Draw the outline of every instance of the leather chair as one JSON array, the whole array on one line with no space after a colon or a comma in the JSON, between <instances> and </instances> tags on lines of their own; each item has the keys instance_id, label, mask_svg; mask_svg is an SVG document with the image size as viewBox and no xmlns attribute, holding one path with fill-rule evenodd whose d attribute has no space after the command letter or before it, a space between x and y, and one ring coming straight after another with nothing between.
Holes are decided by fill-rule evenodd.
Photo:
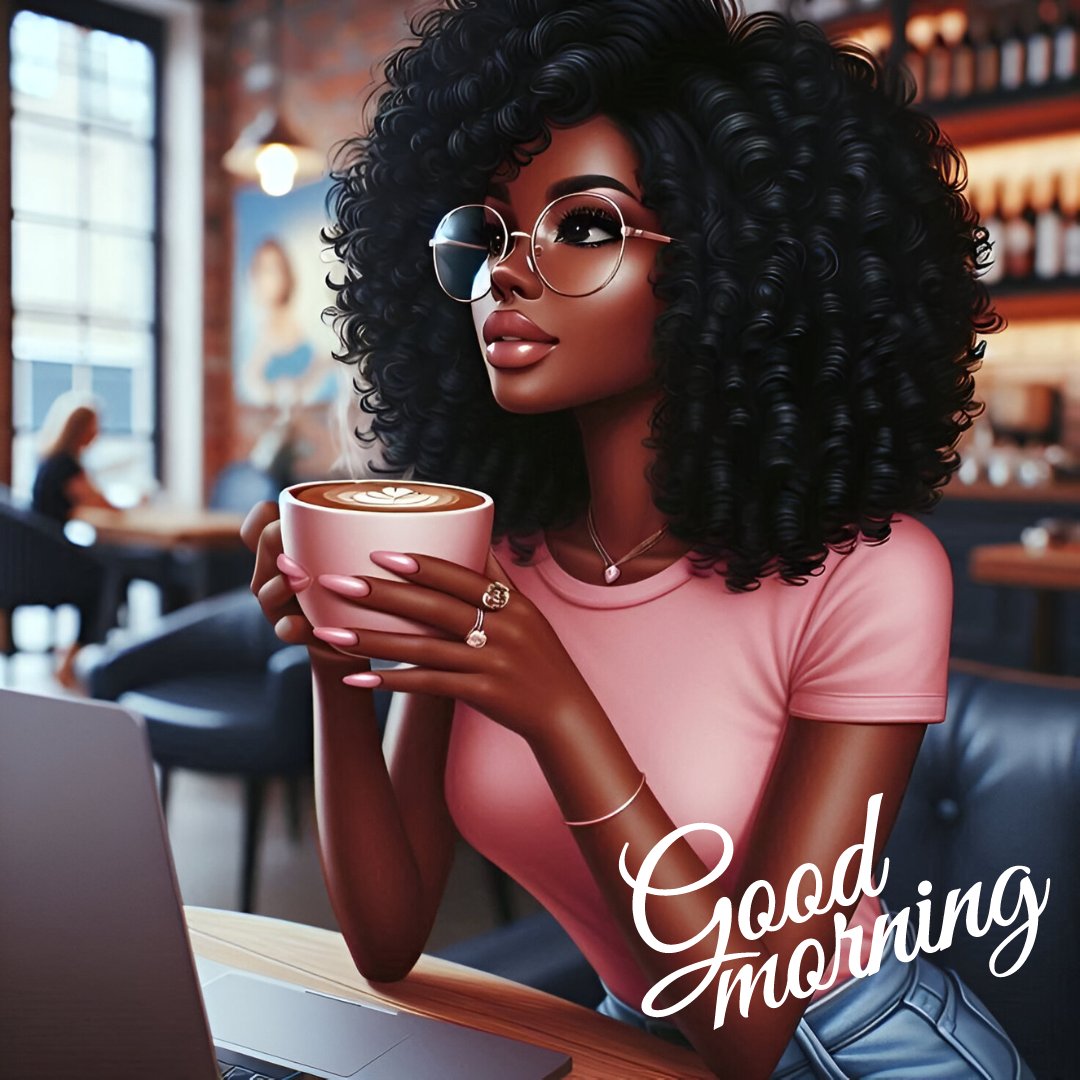
<instances>
[{"instance_id":1,"label":"leather chair","mask_svg":"<svg viewBox=\"0 0 1080 1080\"><path fill-rule=\"evenodd\" d=\"M152 635L103 650L85 665L85 676L91 696L119 702L146 718L153 757L160 768L162 804L167 808L170 771L174 768L241 776L245 783L244 832L239 909L252 911L256 878L256 858L266 784L271 777L282 777L288 782L294 835L299 836L299 781L311 774L313 755L312 701L309 663L305 647L287 646L277 638L248 589L240 589L196 603L163 618ZM390 694L376 691L376 707L384 724Z\"/></svg>"},{"instance_id":2,"label":"leather chair","mask_svg":"<svg viewBox=\"0 0 1080 1080\"><path fill-rule=\"evenodd\" d=\"M892 912L908 906L916 915L920 881L932 882L931 911L939 917L947 891L983 883L979 911L985 923L990 892L999 876L1013 866L1027 867L1039 898L1049 877L1050 890L1033 949L1019 970L1002 979L988 969L990 954L1020 923L994 927L982 938L970 936L960 921L951 948L928 959L956 970L999 1020L1040 1080L1064 1080L1078 1076L1074 1026L1080 1007L1080 679L1034 675L956 659L951 663L946 723L929 726L902 809L885 851L890 863L883 896ZM442 950L438 955L562 996L592 1008L602 997L596 974L550 916L543 913ZM1009 967L1019 954L1016 939L999 956L999 971ZM1017 900L1015 876L1000 905L1007 919Z\"/></svg>"},{"instance_id":3,"label":"leather chair","mask_svg":"<svg viewBox=\"0 0 1080 1080\"><path fill-rule=\"evenodd\" d=\"M75 545L66 539L62 527L52 520L14 502L7 487L0 490L0 621L4 626L3 651L11 656L16 649L10 633L10 617L18 606L40 605L53 608L68 604L96 601L98 615L90 637L100 641L115 622L119 597L105 564L91 549Z\"/></svg>"}]
</instances>

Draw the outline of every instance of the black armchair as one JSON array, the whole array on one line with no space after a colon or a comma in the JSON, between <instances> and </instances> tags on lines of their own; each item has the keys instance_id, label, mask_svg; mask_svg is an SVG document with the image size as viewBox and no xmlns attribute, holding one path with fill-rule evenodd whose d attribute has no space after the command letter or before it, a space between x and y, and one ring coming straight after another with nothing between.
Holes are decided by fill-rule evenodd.
<instances>
[{"instance_id":1,"label":"black armchair","mask_svg":"<svg viewBox=\"0 0 1080 1080\"><path fill-rule=\"evenodd\" d=\"M1051 883L1048 902L1039 920L1037 941L1022 968L1003 979L989 972L989 956L1016 927L995 926L984 937L974 938L959 925L951 948L929 959L955 969L993 1012L1040 1080L1066 1080L1077 1075L1073 1028L1080 1009L1080 771L1080 679L1033 675L955 659L951 664L947 721L929 726L901 812L886 849L890 864L883 896L893 912L924 899L916 890L924 879L933 883L931 898L939 926L942 901L949 890L984 883L980 910L985 921L988 894L998 877L1011 866L1027 867L1039 897L1048 877ZM602 996L596 975L576 947L545 912L443 950L439 955L594 1007ZM1017 895L1015 878L1003 897L1002 911L1011 913ZM1019 953L1015 940L1002 955L1000 968L1008 967Z\"/></svg>"},{"instance_id":2,"label":"black armchair","mask_svg":"<svg viewBox=\"0 0 1080 1080\"><path fill-rule=\"evenodd\" d=\"M117 701L146 718L153 757L160 768L162 804L167 808L169 775L172 768L243 776L246 788L240 903L242 911L251 911L256 880L256 859L265 788L270 777L283 777L289 784L295 835L299 827L298 783L312 771L313 733L310 670L306 647L286 645L277 638L248 589L240 589L202 601L164 617L153 635L108 649L86 663L85 676L91 696ZM376 690L375 703L381 725L385 725L390 693Z\"/></svg>"},{"instance_id":3,"label":"black armchair","mask_svg":"<svg viewBox=\"0 0 1080 1080\"><path fill-rule=\"evenodd\" d=\"M90 663L85 673L88 689L93 697L117 701L146 718L153 757L160 768L162 804L167 809L170 770L178 768L243 776L246 789L240 908L250 912L255 888L256 856L266 781L271 777L283 777L295 783L310 771L312 760L312 711L309 667L306 648L285 646L274 634L249 590L238 590L186 607L165 617L152 636L110 649Z\"/></svg>"},{"instance_id":4,"label":"black armchair","mask_svg":"<svg viewBox=\"0 0 1080 1080\"><path fill-rule=\"evenodd\" d=\"M80 628L80 641L102 641L105 633L115 622L118 597L110 586L106 568L90 549L75 545L66 539L61 526L50 519L15 504L6 488L0 494L0 620L7 623L16 607L27 605L42 605L52 608L71 603L80 609L80 618L92 624ZM4 642L4 651L10 654L15 650L10 633Z\"/></svg>"}]
</instances>

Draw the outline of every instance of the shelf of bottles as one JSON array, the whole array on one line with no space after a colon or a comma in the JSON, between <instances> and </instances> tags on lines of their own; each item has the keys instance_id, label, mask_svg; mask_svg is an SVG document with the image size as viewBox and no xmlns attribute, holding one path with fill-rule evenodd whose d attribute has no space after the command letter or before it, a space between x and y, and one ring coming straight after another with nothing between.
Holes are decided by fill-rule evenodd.
<instances>
[{"instance_id":1,"label":"shelf of bottles","mask_svg":"<svg viewBox=\"0 0 1080 1080\"><path fill-rule=\"evenodd\" d=\"M916 83L916 102L941 119L956 143L966 145L1080 128L1080 11L1066 0L1047 0L991 10L972 2L968 11L947 0L914 0L907 24L904 60ZM832 39L853 38L883 58L889 50L891 36L887 4L868 5L861 0L843 0L839 14L820 21ZM808 13L814 5L803 3Z\"/></svg>"},{"instance_id":2,"label":"shelf of bottles","mask_svg":"<svg viewBox=\"0 0 1080 1080\"><path fill-rule=\"evenodd\" d=\"M903 59L916 84L915 104L931 114L972 163L970 195L994 244L994 262L983 276L999 311L1010 320L1080 319L1080 142L1067 141L1051 166L1041 155L1038 163L1009 143L1080 135L1080 11L1075 0L1041 0L1037 3L958 6L954 0L911 0ZM852 38L883 59L890 50L889 4L863 0L804 0L805 17L816 17L832 39ZM976 174L974 160L986 153L997 159L992 183Z\"/></svg>"}]
</instances>

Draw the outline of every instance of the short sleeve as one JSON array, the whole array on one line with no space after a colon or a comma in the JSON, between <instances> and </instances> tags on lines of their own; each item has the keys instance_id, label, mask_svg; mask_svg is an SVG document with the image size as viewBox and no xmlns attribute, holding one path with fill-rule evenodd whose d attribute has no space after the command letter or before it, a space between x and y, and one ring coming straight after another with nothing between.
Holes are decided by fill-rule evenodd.
<instances>
[{"instance_id":1,"label":"short sleeve","mask_svg":"<svg viewBox=\"0 0 1080 1080\"><path fill-rule=\"evenodd\" d=\"M796 648L790 685L789 714L810 719L855 722L941 722L945 716L953 603L953 581L949 557L933 532L914 517L899 514L893 518L891 537L882 544L868 544L862 539L849 555L841 557L830 579L825 582Z\"/></svg>"}]
</instances>

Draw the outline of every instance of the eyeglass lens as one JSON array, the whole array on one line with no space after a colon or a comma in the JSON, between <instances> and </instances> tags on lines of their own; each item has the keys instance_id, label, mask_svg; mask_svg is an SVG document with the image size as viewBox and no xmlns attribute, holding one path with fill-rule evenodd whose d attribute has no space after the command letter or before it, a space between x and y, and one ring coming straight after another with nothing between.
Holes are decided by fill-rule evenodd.
<instances>
[{"instance_id":1,"label":"eyeglass lens","mask_svg":"<svg viewBox=\"0 0 1080 1080\"><path fill-rule=\"evenodd\" d=\"M610 281L619 266L624 243L621 218L613 204L598 196L584 193L559 198L545 211L537 225L533 253L538 273L549 287L563 295L582 296L600 289ZM469 206L455 210L444 219L435 235L434 252L436 272L444 289L457 300L470 301L484 297L491 286L491 271L510 249L504 225L499 215L487 207Z\"/></svg>"}]
</instances>

